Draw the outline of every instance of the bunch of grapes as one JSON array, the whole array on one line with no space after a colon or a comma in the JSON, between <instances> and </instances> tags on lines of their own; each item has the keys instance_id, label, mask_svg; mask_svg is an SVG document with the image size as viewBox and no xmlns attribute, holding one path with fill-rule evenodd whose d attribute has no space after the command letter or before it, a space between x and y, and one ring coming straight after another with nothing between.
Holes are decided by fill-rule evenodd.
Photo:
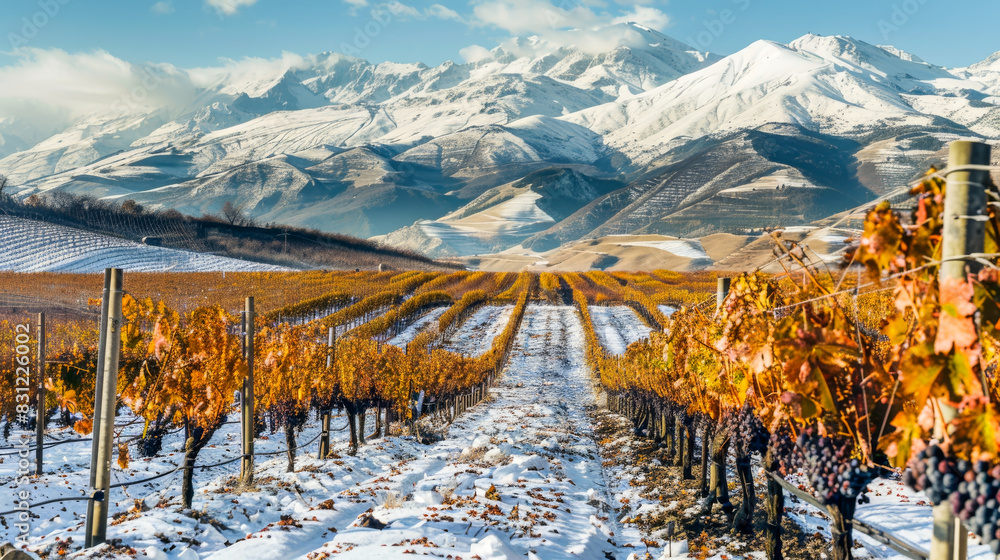
<instances>
[{"instance_id":1,"label":"bunch of grapes","mask_svg":"<svg viewBox=\"0 0 1000 560\"><path fill-rule=\"evenodd\" d=\"M769 446L773 452L775 457L779 462L783 474L787 474L790 470L794 470L794 466L792 462L796 452L795 441L791 432L786 425L782 424L778 429L771 433L770 437Z\"/></svg>"},{"instance_id":2,"label":"bunch of grapes","mask_svg":"<svg viewBox=\"0 0 1000 560\"><path fill-rule=\"evenodd\" d=\"M906 485L916 490L923 491L934 505L938 505L948 499L950 495L958 490L958 486L962 478L956 461L947 457L942 449L935 443L920 452L909 464L909 469L904 473L903 480Z\"/></svg>"},{"instance_id":3,"label":"bunch of grapes","mask_svg":"<svg viewBox=\"0 0 1000 560\"><path fill-rule=\"evenodd\" d=\"M875 478L875 471L862 464L858 459L850 457L852 448L851 443L818 434L815 428L806 428L795 441L795 448L786 464L790 464L806 473L817 498L826 505L835 505L846 501L859 500L867 504L868 497L863 495L869 482Z\"/></svg>"},{"instance_id":4,"label":"bunch of grapes","mask_svg":"<svg viewBox=\"0 0 1000 560\"><path fill-rule=\"evenodd\" d=\"M973 462L949 458L937 444L932 444L910 461L909 468L904 475L904 482L912 488L923 491L935 506L948 500L955 515L964 522L969 530L981 537L984 543L989 545L994 554L1000 554L1000 469L1000 465L992 466L986 461Z\"/></svg>"},{"instance_id":5,"label":"bunch of grapes","mask_svg":"<svg viewBox=\"0 0 1000 560\"><path fill-rule=\"evenodd\" d=\"M726 424L730 434L731 442L742 455L748 456L755 452L762 455L766 452L770 435L764 427L752 408L748 405L744 405L738 412L728 415Z\"/></svg>"}]
</instances>

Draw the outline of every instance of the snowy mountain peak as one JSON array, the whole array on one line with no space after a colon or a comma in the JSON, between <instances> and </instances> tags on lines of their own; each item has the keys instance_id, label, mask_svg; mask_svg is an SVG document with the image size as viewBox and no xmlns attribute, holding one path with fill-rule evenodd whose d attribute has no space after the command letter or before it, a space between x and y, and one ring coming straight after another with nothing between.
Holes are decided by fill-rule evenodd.
<instances>
[{"instance_id":1,"label":"snowy mountain peak","mask_svg":"<svg viewBox=\"0 0 1000 560\"><path fill-rule=\"evenodd\" d=\"M922 91L927 91L923 86L919 86L913 82L946 79L954 79L953 75L943 68L924 62L920 58L895 48L884 48L847 36L828 36L806 35L790 43L789 47L797 51L818 56L850 72L866 76L873 80L886 82L901 90L908 91L916 87Z\"/></svg>"},{"instance_id":2,"label":"snowy mountain peak","mask_svg":"<svg viewBox=\"0 0 1000 560\"><path fill-rule=\"evenodd\" d=\"M290 68L279 78L264 89L258 95L252 96L243 91L233 102L232 106L247 113L264 114L275 111L290 111L317 108L329 104L328 100L316 94L302 84Z\"/></svg>"},{"instance_id":3,"label":"snowy mountain peak","mask_svg":"<svg viewBox=\"0 0 1000 560\"><path fill-rule=\"evenodd\" d=\"M975 70L984 70L989 69L996 70L1000 70L1000 51L997 51L982 61L972 65L968 68Z\"/></svg>"}]
</instances>

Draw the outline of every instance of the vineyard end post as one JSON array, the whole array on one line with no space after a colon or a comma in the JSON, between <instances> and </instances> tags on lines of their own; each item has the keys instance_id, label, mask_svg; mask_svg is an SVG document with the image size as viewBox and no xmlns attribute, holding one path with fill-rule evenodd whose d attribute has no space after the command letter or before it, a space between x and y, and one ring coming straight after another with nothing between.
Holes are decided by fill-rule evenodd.
<instances>
[{"instance_id":1,"label":"vineyard end post","mask_svg":"<svg viewBox=\"0 0 1000 560\"><path fill-rule=\"evenodd\" d=\"M106 539L109 491L116 403L119 356L121 344L123 277L123 269L107 269L105 283L108 288L105 294L106 305L102 305L108 315L100 321L105 330L102 334L104 345L99 381L95 388L95 408L94 412L92 454L95 459L91 466L91 495L100 496L104 499L93 499L89 501L86 525L85 546L88 548L102 544Z\"/></svg>"},{"instance_id":2,"label":"vineyard end post","mask_svg":"<svg viewBox=\"0 0 1000 560\"><path fill-rule=\"evenodd\" d=\"M244 319L245 324L244 335L244 356L247 366L247 373L244 379L241 394L241 416L242 454L240 478L243 483L247 485L251 484L253 479L253 462L255 422L254 399L254 342L255 330L254 297L246 297Z\"/></svg>"},{"instance_id":3,"label":"vineyard end post","mask_svg":"<svg viewBox=\"0 0 1000 560\"><path fill-rule=\"evenodd\" d=\"M98 340L95 385L95 397L93 409L95 413L94 418L94 427L96 428L97 419L96 411L100 410L102 405L102 394L99 389L103 383L104 361L107 325L110 296L111 269L106 269L105 274L102 295L101 312L99 322L99 342ZM91 465L97 464L96 446L92 444L92 452ZM95 478L95 471L91 469L89 484L90 488L94 488ZM88 519L91 514L92 501L88 508Z\"/></svg>"},{"instance_id":4,"label":"vineyard end post","mask_svg":"<svg viewBox=\"0 0 1000 560\"><path fill-rule=\"evenodd\" d=\"M939 274L941 278L952 278L965 279L967 267L974 273L980 266L975 261L961 258L967 255L984 252L985 223L977 218L985 214L987 201L984 185L989 180L989 172L985 170L969 170L969 166L988 166L990 162L990 145L978 142L956 141L951 143L948 167L950 170L966 168L960 171L950 171L947 177L942 244L942 262Z\"/></svg>"},{"instance_id":5,"label":"vineyard end post","mask_svg":"<svg viewBox=\"0 0 1000 560\"><path fill-rule=\"evenodd\" d=\"M35 472L38 476L43 474L43 445L45 426L45 358L46 350L45 327L45 313L38 313L37 353L37 372L38 378L37 382L36 407L36 467Z\"/></svg>"},{"instance_id":6,"label":"vineyard end post","mask_svg":"<svg viewBox=\"0 0 1000 560\"><path fill-rule=\"evenodd\" d=\"M985 225L979 218L985 214L987 204L985 186L989 178L989 172L984 169L968 169L972 166L988 166L990 162L990 146L984 143L965 141L951 142L950 149L944 211L941 265L939 271L939 280L952 279L965 280L968 273L977 271L979 263L964 257L984 251ZM950 504L944 503L934 507L933 515L934 521L930 552L931 560L966 560L967 532L960 519L953 514ZM955 416L956 410L942 402L942 414L945 425Z\"/></svg>"}]
</instances>

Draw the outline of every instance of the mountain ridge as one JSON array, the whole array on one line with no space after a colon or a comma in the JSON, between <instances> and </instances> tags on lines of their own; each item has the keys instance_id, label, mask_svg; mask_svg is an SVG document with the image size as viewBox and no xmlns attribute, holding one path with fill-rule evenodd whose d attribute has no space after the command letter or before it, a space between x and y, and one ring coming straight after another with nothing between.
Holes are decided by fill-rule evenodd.
<instances>
[{"instance_id":1,"label":"mountain ridge","mask_svg":"<svg viewBox=\"0 0 1000 560\"><path fill-rule=\"evenodd\" d=\"M857 204L919 174L946 142L960 138L1000 140L1000 53L966 68L946 69L890 46L877 46L845 36L806 35L786 44L760 40L726 57L700 51L638 24L617 24L618 42L602 52L544 44L537 38L512 41L467 64L375 63L332 51L288 62L278 70L239 73L236 69L192 74L201 87L191 107L91 114L32 146L0 128L1 144L18 150L0 159L0 172L10 176L20 197L64 190L196 214L217 212L227 202L241 205L257 220L382 239L436 255L460 256L518 248L539 253L621 231L679 236L804 225ZM545 207L567 178L579 194L569 206ZM785 204L787 212L768 215L775 204ZM512 186L528 179L540 182L528 188ZM611 190L592 189L597 184L617 186Z\"/></svg>"}]
</instances>

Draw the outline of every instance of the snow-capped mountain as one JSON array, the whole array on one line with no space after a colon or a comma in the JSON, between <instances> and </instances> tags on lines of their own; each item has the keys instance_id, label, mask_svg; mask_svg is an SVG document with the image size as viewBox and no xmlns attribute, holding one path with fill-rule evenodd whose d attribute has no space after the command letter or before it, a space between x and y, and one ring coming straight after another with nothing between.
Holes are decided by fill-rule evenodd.
<instances>
[{"instance_id":1,"label":"snow-capped mountain","mask_svg":"<svg viewBox=\"0 0 1000 560\"><path fill-rule=\"evenodd\" d=\"M977 85L942 68L850 38L807 35L787 45L762 40L708 67L686 75L635 98L593 107L566 118L603 135L609 144L641 163L648 163L689 139L753 128L770 123L792 124L820 133L858 139L887 127L933 128L946 119L976 134L991 138L1000 136L996 105L979 103L983 97L970 88Z\"/></svg>"},{"instance_id":2,"label":"snow-capped mountain","mask_svg":"<svg viewBox=\"0 0 1000 560\"><path fill-rule=\"evenodd\" d=\"M45 138L28 140L13 116L0 115L0 171L8 175L22 196L55 189L137 201L149 206L197 214L217 212L227 200L243 205L255 219L385 239L438 254L489 252L520 244L537 253L580 239L623 232L681 235L806 223L868 200L915 176L952 138L1000 138L1000 54L963 69L942 68L891 46L877 46L846 37L805 36L786 45L762 40L726 57L701 52L639 24L615 25L620 41L604 52L540 44L539 38L514 39L472 63L417 64L373 63L338 52L296 59L270 72L191 71L199 89L187 106L136 110L117 108L87 116ZM544 207L550 194L570 188L581 191L557 212ZM782 215L768 214L777 203L784 206ZM712 215L726 207L725 220Z\"/></svg>"}]
</instances>

